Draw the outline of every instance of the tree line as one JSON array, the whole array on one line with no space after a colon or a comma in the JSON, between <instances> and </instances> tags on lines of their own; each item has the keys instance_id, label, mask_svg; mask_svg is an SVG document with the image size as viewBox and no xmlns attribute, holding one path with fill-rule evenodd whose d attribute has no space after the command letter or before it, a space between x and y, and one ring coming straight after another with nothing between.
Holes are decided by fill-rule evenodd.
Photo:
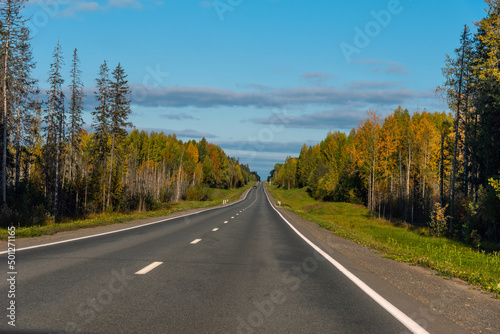
<instances>
[{"instance_id":1,"label":"tree line","mask_svg":"<svg viewBox=\"0 0 500 334\"><path fill-rule=\"evenodd\" d=\"M184 142L172 135L134 130L129 118L131 111L131 92L126 73L120 63L111 71L106 61L100 66L94 93L95 105L92 111L92 132L85 131L83 117L85 96L78 50L74 50L71 58L69 78L64 78L63 71L65 64L62 48L59 41L54 49L47 80L48 89L43 92L31 74L36 65L32 53L29 30L25 27L26 19L22 14L26 0L1 0L0 5L0 111L0 151L1 157L0 180L1 195L0 226L5 227L12 224L24 226L43 224L46 220L80 216L90 213L154 209L164 202L179 201L184 199L201 200L209 199L208 187L229 188L239 187L258 179L258 175L234 158L228 157L220 147L209 143L205 140Z\"/></svg>"},{"instance_id":2,"label":"tree line","mask_svg":"<svg viewBox=\"0 0 500 334\"><path fill-rule=\"evenodd\" d=\"M488 0L487 16L477 23L474 34L467 25L461 34L459 46L452 55L447 56L442 71L446 82L436 90L447 102L452 113L410 112L400 106L383 120L373 109L368 112L368 118L348 134L340 132L330 132L320 144L310 147L303 146L298 158L288 157L284 164L276 164L270 178L273 183L285 188L307 187L314 198L329 201L342 201L363 204L380 217L403 220L417 226L425 225L437 217L442 217L445 232L449 235L478 245L500 241L500 0Z\"/></svg>"}]
</instances>

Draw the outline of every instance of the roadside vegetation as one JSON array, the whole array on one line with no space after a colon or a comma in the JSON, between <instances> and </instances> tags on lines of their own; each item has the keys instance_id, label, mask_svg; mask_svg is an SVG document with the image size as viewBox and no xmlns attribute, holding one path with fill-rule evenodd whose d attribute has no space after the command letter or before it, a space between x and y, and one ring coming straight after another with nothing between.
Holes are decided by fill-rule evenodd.
<instances>
[{"instance_id":1,"label":"roadside vegetation","mask_svg":"<svg viewBox=\"0 0 500 334\"><path fill-rule=\"evenodd\" d=\"M487 1L486 16L472 28L465 25L461 35L457 37L457 48L448 55L443 55L444 63L442 70L444 82L436 91L448 105L450 113L423 109L412 112L399 105L392 113L382 115L370 108L367 119L360 121L359 126L349 131L332 131L319 143L309 147L304 144L298 157L288 157L285 162L276 164L270 178L274 184L286 189L306 187L313 198L325 201L363 204L378 216L393 220L402 220L416 228L429 227L434 235L462 241L473 246L487 248L500 243L500 98L500 77L497 65L500 61L498 49L500 42L500 1Z\"/></svg>"},{"instance_id":2,"label":"roadside vegetation","mask_svg":"<svg viewBox=\"0 0 500 334\"><path fill-rule=\"evenodd\" d=\"M109 213L92 214L80 219L73 220L69 218L56 223L54 219L46 221L43 225L39 225L27 227L16 227L16 238L31 237L35 237L43 235L52 235L64 231L68 231L122 223L137 220L156 217L162 217L177 212L193 209L213 207L222 204L223 199L232 202L238 200L243 193L248 189L254 185L250 184L246 186L238 189L216 189L206 188L202 190L205 195L205 200L187 200L174 203L166 203L156 210L138 212L122 213L113 212ZM7 229L0 229L0 240L7 240Z\"/></svg>"},{"instance_id":3,"label":"roadside vegetation","mask_svg":"<svg viewBox=\"0 0 500 334\"><path fill-rule=\"evenodd\" d=\"M274 186L267 186L276 201L281 201L281 206L305 219L315 223L341 237L349 239L359 244L364 245L383 253L384 257L433 269L443 276L460 278L471 284L479 286L486 291L494 293L496 297L500 297L500 249L482 249L464 243L433 235L428 227L414 227L409 224L401 222L394 222L374 217L370 210L361 205L347 203L318 201L312 198L305 188L296 188L288 190L278 188Z\"/></svg>"}]
</instances>

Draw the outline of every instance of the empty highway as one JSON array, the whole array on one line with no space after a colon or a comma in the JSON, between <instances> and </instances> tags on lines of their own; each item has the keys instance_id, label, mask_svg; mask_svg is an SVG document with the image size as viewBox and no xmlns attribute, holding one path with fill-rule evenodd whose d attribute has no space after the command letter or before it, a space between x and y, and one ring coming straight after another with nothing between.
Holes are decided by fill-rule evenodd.
<instances>
[{"instance_id":1,"label":"empty highway","mask_svg":"<svg viewBox=\"0 0 500 334\"><path fill-rule=\"evenodd\" d=\"M258 188L250 190L244 200L230 205L115 233L42 247L17 251L16 330L62 333L391 333L432 332L432 328L422 328L409 318L405 323L405 311L398 315L397 305L381 306L386 301L381 295L379 300L354 282L350 272L344 273L298 235L270 204L261 183ZM2 298L7 295L9 287L7 280L2 280L0 287ZM12 329L4 318L0 326L1 330ZM2 266L7 262L7 254L0 254ZM4 301L1 308L6 309L9 305Z\"/></svg>"}]
</instances>

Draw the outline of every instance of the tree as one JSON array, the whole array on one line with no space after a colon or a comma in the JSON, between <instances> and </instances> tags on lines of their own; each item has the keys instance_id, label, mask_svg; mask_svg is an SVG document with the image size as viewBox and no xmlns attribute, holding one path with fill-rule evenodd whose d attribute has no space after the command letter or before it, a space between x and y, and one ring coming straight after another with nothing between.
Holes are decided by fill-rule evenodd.
<instances>
[{"instance_id":1,"label":"tree","mask_svg":"<svg viewBox=\"0 0 500 334\"><path fill-rule=\"evenodd\" d=\"M18 55L18 60L15 67L17 75L14 86L15 96L15 107L17 110L17 115L15 118L15 135L14 139L15 155L15 185L18 189L20 179L21 169L21 163L20 159L21 151L21 142L23 139L23 129L29 116L29 110L33 108L34 106L31 99L33 94L38 93L38 89L35 86L37 80L31 77L31 71L36 67L33 59L31 47L29 41L30 40L29 31L26 27L22 27L20 37L19 44L17 49Z\"/></svg>"},{"instance_id":2,"label":"tree","mask_svg":"<svg viewBox=\"0 0 500 334\"><path fill-rule=\"evenodd\" d=\"M100 67L99 75L96 81L96 85L95 98L98 104L92 112L93 118L93 122L92 126L94 130L95 147L96 155L95 159L97 160L95 166L93 175L94 179L101 178L102 194L101 200L103 213L105 211L106 197L106 181L105 162L108 151L108 140L110 132L110 117L109 113L110 105L110 84L109 71L106 60Z\"/></svg>"},{"instance_id":3,"label":"tree","mask_svg":"<svg viewBox=\"0 0 500 334\"><path fill-rule=\"evenodd\" d=\"M0 33L2 41L1 45L2 53L0 58L2 63L1 74L1 80L0 85L2 89L2 102L1 134L2 138L1 143L2 160L1 167L1 189L2 205L5 210L7 207L7 149L8 142L7 137L9 122L11 115L11 93L8 88L12 86L13 69L15 60L13 53L18 44L19 40L20 29L23 22L20 12L24 5L25 0L7 0L1 2L0 13L0 22L2 22Z\"/></svg>"},{"instance_id":4,"label":"tree","mask_svg":"<svg viewBox=\"0 0 500 334\"><path fill-rule=\"evenodd\" d=\"M500 1L496 0L488 0L488 16L477 23L476 46L476 56L474 70L474 75L477 79L475 86L475 94L474 103L478 113L479 123L477 128L478 160L480 170L479 183L486 184L488 178L496 174L500 167L500 56L500 36L499 32L500 26Z\"/></svg>"},{"instance_id":5,"label":"tree","mask_svg":"<svg viewBox=\"0 0 500 334\"><path fill-rule=\"evenodd\" d=\"M203 183L207 184L208 185L212 185L216 183L214 166L212 161L208 155L206 155L202 164L202 177Z\"/></svg>"},{"instance_id":6,"label":"tree","mask_svg":"<svg viewBox=\"0 0 500 334\"><path fill-rule=\"evenodd\" d=\"M126 79L127 77L120 63L112 73L113 79L110 84L109 95L110 93L110 123L111 145L111 152L109 174L108 194L107 201L107 207L111 206L110 205L112 176L113 174L113 164L114 160L115 144L119 144L124 136L126 135L126 127L132 126L132 123L127 121L129 115L131 111L130 106L130 101L129 97L131 93L130 88Z\"/></svg>"},{"instance_id":7,"label":"tree","mask_svg":"<svg viewBox=\"0 0 500 334\"><path fill-rule=\"evenodd\" d=\"M458 149L460 134L460 123L462 115L467 108L469 92L469 73L471 70L471 66L468 55L472 53L472 46L469 28L465 25L460 41L461 47L455 50L457 58L453 59L447 56L446 66L442 71L447 80L445 84L448 97L448 102L451 109L456 109L455 118L455 140L452 173L452 179L450 189L451 204L450 207L451 212L449 228L452 233L453 227L455 195L455 186Z\"/></svg>"},{"instance_id":8,"label":"tree","mask_svg":"<svg viewBox=\"0 0 500 334\"><path fill-rule=\"evenodd\" d=\"M62 65L64 65L61 47L58 41L53 53L53 62L50 66L48 81L50 88L47 92L48 98L46 115L45 119L46 125L46 133L47 135L44 158L46 166L47 187L52 190L54 194L53 207L54 218L58 216L58 210L60 171L60 161L63 137L64 137L65 118L64 101L64 94L62 90L62 86L64 82L61 72Z\"/></svg>"},{"instance_id":9,"label":"tree","mask_svg":"<svg viewBox=\"0 0 500 334\"><path fill-rule=\"evenodd\" d=\"M93 118L93 122L92 126L94 130L96 143L98 152L98 159L102 162L107 152L107 141L110 130L110 119L109 115L110 101L110 96L109 87L110 83L108 66L106 61L100 66L99 76L96 80L96 85L97 91L95 91L95 99L98 104L92 112Z\"/></svg>"},{"instance_id":10,"label":"tree","mask_svg":"<svg viewBox=\"0 0 500 334\"><path fill-rule=\"evenodd\" d=\"M83 83L81 79L80 61L77 53L77 49L75 47L73 54L71 73L71 83L69 87L71 95L70 97L69 116L70 118L68 132L69 130L70 164L70 181L73 182L74 172L74 166L77 152L79 151L80 141L80 136L77 134L82 130L83 122L82 114L83 112L83 100L84 96L83 89Z\"/></svg>"},{"instance_id":11,"label":"tree","mask_svg":"<svg viewBox=\"0 0 500 334\"><path fill-rule=\"evenodd\" d=\"M375 111L369 109L368 114L368 118L365 122L361 122L355 137L355 145L351 147L351 152L354 162L366 180L368 187L368 208L373 211L375 207L376 178L377 179L376 171L379 157L379 134L381 127L379 123L379 117Z\"/></svg>"}]
</instances>

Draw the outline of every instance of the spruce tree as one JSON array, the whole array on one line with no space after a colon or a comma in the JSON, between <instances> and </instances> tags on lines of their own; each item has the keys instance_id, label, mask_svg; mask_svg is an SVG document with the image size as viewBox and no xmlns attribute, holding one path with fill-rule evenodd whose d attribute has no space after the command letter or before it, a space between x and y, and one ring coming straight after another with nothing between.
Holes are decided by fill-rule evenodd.
<instances>
[{"instance_id":1,"label":"spruce tree","mask_svg":"<svg viewBox=\"0 0 500 334\"><path fill-rule=\"evenodd\" d=\"M110 207L111 189L112 183L113 167L115 146L120 143L123 137L127 135L126 128L132 126L132 123L127 121L128 117L131 112L130 105L131 100L129 98L131 93L125 72L119 63L113 72L113 79L110 85L110 96L111 100L110 109L110 122L111 144L111 152L109 172L107 207Z\"/></svg>"},{"instance_id":2,"label":"spruce tree","mask_svg":"<svg viewBox=\"0 0 500 334\"><path fill-rule=\"evenodd\" d=\"M110 110L110 84L109 71L106 60L100 67L99 75L96 80L96 84L95 98L98 104L92 113L93 117L93 122L92 126L94 130L95 146L95 151L96 159L93 178L97 180L98 178L102 187L102 195L101 200L103 213L105 211L106 195L106 181L105 164L108 151L108 141L110 129L110 118L109 114Z\"/></svg>"},{"instance_id":3,"label":"spruce tree","mask_svg":"<svg viewBox=\"0 0 500 334\"><path fill-rule=\"evenodd\" d=\"M108 66L106 60L100 67L99 75L96 81L96 85L97 91L95 91L95 97L97 105L92 113L93 117L93 123L92 125L94 132L98 154L98 158L100 162L104 161L107 151L107 141L109 134L109 128L110 124L109 115L109 104L110 96L109 87L110 83Z\"/></svg>"},{"instance_id":4,"label":"spruce tree","mask_svg":"<svg viewBox=\"0 0 500 334\"><path fill-rule=\"evenodd\" d=\"M53 192L53 209L54 217L58 217L60 169L60 160L62 147L62 143L64 138L65 116L64 101L64 95L62 88L64 81L62 77L61 70L63 63L61 46L58 41L53 53L53 62L50 66L48 81L50 88L47 92L48 98L45 120L46 126L46 144L44 148L44 158L46 174L46 183L49 190Z\"/></svg>"},{"instance_id":5,"label":"spruce tree","mask_svg":"<svg viewBox=\"0 0 500 334\"><path fill-rule=\"evenodd\" d=\"M84 96L83 89L83 84L81 77L82 72L80 68L80 61L77 53L77 49L75 49L73 55L71 71L71 83L69 87L71 96L70 98L69 113L69 126L68 130L69 132L68 136L70 152L70 181L73 182L74 174L75 155L79 150L80 142L78 134L82 129L83 123L82 112L83 114L83 100Z\"/></svg>"},{"instance_id":6,"label":"spruce tree","mask_svg":"<svg viewBox=\"0 0 500 334\"><path fill-rule=\"evenodd\" d=\"M34 107L32 100L32 96L38 93L38 89L35 86L38 80L31 78L31 72L35 67L35 63L33 59L31 47L29 41L30 40L29 31L25 26L21 30L20 42L17 51L18 55L17 59L16 68L17 77L13 88L15 92L15 107L16 111L14 135L15 163L15 184L17 188L20 180L21 166L20 157L21 147L21 143L26 138L25 131L27 120Z\"/></svg>"}]
</instances>

